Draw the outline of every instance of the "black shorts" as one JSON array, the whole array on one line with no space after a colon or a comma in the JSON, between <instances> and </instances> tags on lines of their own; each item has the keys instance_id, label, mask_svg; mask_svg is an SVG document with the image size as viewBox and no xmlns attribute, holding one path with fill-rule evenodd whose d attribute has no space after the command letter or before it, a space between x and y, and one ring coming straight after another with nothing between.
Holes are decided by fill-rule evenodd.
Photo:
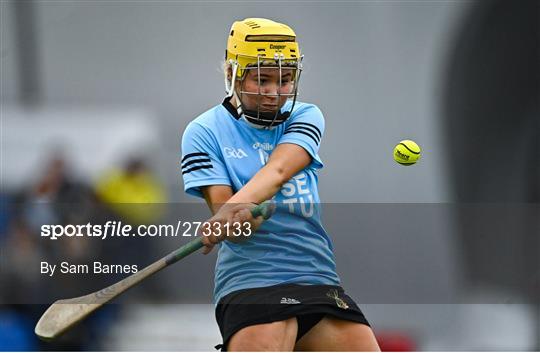
<instances>
[{"instance_id":1,"label":"black shorts","mask_svg":"<svg viewBox=\"0 0 540 353\"><path fill-rule=\"evenodd\" d=\"M294 317L298 319L298 328L297 341L314 326L326 315L332 316L341 319L369 325L367 320L357 305L344 291L341 287L329 285L308 285L287 284L267 287L239 290L231 293L222 298L216 307L216 318L224 343L215 347L225 352L229 340L233 334L243 328L253 325L285 320Z\"/></svg>"}]
</instances>

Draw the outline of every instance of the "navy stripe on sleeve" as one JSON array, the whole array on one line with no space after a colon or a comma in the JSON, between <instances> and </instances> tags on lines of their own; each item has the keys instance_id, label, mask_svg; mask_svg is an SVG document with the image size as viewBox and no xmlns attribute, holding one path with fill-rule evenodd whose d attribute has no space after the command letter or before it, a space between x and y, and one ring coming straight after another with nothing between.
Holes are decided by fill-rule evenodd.
<instances>
[{"instance_id":1,"label":"navy stripe on sleeve","mask_svg":"<svg viewBox=\"0 0 540 353\"><path fill-rule=\"evenodd\" d=\"M198 163L205 163L205 162L211 165L211 160L208 158L203 158L199 159L191 159L182 164L182 169L183 169L193 164Z\"/></svg>"},{"instance_id":2,"label":"navy stripe on sleeve","mask_svg":"<svg viewBox=\"0 0 540 353\"><path fill-rule=\"evenodd\" d=\"M315 125L310 123L300 122L292 122L288 127L288 128L293 126L298 127L302 126L301 125L310 127L316 130L316 131L317 132L313 131L318 136L319 140L321 139L322 135L322 134L319 128Z\"/></svg>"},{"instance_id":3,"label":"navy stripe on sleeve","mask_svg":"<svg viewBox=\"0 0 540 353\"><path fill-rule=\"evenodd\" d=\"M309 137L318 145L319 143L316 137L310 132L298 129L287 129L284 134L292 133L294 132L303 134Z\"/></svg>"},{"instance_id":4,"label":"navy stripe on sleeve","mask_svg":"<svg viewBox=\"0 0 540 353\"><path fill-rule=\"evenodd\" d=\"M200 156L204 156L208 157L209 156L208 153L202 152L194 152L196 153L191 153L184 156L181 161L182 163L186 160L192 157Z\"/></svg>"},{"instance_id":5,"label":"navy stripe on sleeve","mask_svg":"<svg viewBox=\"0 0 540 353\"><path fill-rule=\"evenodd\" d=\"M185 155L182 159L181 166L182 174L186 174L197 170L204 169L212 169L213 167L211 160L208 153L202 152L196 152Z\"/></svg>"},{"instance_id":6,"label":"navy stripe on sleeve","mask_svg":"<svg viewBox=\"0 0 540 353\"><path fill-rule=\"evenodd\" d=\"M197 170L204 169L211 169L214 167L211 165L203 165L199 166L196 166L190 169L183 171L182 170L182 174L186 174Z\"/></svg>"}]
</instances>

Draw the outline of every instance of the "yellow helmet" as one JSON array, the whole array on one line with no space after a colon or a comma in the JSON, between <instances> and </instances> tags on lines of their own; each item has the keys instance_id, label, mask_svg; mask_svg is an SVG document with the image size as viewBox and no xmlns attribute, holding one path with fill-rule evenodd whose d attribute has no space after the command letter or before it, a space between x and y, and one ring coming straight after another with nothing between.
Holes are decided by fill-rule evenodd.
<instances>
[{"instance_id":1,"label":"yellow helmet","mask_svg":"<svg viewBox=\"0 0 540 353\"><path fill-rule=\"evenodd\" d=\"M302 59L295 32L288 26L268 19L258 18L249 18L234 22L229 33L225 56L226 62L232 69L232 77L226 75L225 80L226 91L229 97L239 92L239 110L249 122L259 126L270 127L278 125L286 120L292 112L296 101L299 77L302 69L301 63ZM289 93L277 93L277 98L286 96L287 100L292 99L289 111L283 112L281 107L274 113L262 112L259 105L256 110L246 110L242 101L244 95L256 94L263 97L261 90L257 93L240 91L235 93L235 81L242 83L248 70L258 70L270 67L280 69L279 77L281 77L282 67L293 71L293 87Z\"/></svg>"},{"instance_id":2,"label":"yellow helmet","mask_svg":"<svg viewBox=\"0 0 540 353\"><path fill-rule=\"evenodd\" d=\"M242 77L246 67L257 64L259 60L265 61L281 59L284 64L298 62L301 58L299 46L296 40L296 33L288 26L268 19L258 18L248 18L241 21L234 22L229 33L225 60L238 63L237 77Z\"/></svg>"}]
</instances>

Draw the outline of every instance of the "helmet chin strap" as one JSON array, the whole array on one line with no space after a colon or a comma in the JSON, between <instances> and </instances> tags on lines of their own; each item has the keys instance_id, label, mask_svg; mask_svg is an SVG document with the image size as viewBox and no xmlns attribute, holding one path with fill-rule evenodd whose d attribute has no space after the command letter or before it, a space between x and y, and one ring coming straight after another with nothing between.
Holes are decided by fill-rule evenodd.
<instances>
[{"instance_id":1,"label":"helmet chin strap","mask_svg":"<svg viewBox=\"0 0 540 353\"><path fill-rule=\"evenodd\" d=\"M238 95L237 92L234 92L233 96L237 104L237 110L238 114L242 117L252 126L261 129L265 128L270 129L275 127L283 123L289 117L291 112L288 111L284 113L281 112L281 108L276 112L262 112L259 110L252 110L244 109L243 104Z\"/></svg>"},{"instance_id":2,"label":"helmet chin strap","mask_svg":"<svg viewBox=\"0 0 540 353\"><path fill-rule=\"evenodd\" d=\"M234 100L235 100L238 116L242 117L243 115L242 103L241 102L238 95L237 95L236 91L233 91L233 93L231 95Z\"/></svg>"},{"instance_id":3,"label":"helmet chin strap","mask_svg":"<svg viewBox=\"0 0 540 353\"><path fill-rule=\"evenodd\" d=\"M263 128L272 128L277 126L283 123L290 116L290 112L283 113L280 111L275 113L271 112L260 112L248 110L244 110L243 115L246 119L250 123Z\"/></svg>"}]
</instances>

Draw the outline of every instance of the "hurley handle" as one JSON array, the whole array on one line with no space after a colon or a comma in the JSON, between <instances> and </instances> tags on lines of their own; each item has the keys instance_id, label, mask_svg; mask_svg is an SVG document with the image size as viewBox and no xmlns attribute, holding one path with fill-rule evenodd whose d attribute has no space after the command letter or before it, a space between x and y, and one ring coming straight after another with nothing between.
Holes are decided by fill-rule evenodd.
<instances>
[{"instance_id":1,"label":"hurley handle","mask_svg":"<svg viewBox=\"0 0 540 353\"><path fill-rule=\"evenodd\" d=\"M275 212L275 208L276 208L275 204L272 200L268 200L258 205L254 208L251 211L252 216L256 218L257 217L262 216L266 220L270 218L273 214Z\"/></svg>"},{"instance_id":2,"label":"hurley handle","mask_svg":"<svg viewBox=\"0 0 540 353\"><path fill-rule=\"evenodd\" d=\"M166 266L174 263L203 247L202 237L198 237L178 249L174 251L164 258L164 262ZM262 216L266 220L272 216L275 211L276 207L274 201L268 200L253 208L251 211L252 216L256 218L257 217Z\"/></svg>"}]
</instances>

